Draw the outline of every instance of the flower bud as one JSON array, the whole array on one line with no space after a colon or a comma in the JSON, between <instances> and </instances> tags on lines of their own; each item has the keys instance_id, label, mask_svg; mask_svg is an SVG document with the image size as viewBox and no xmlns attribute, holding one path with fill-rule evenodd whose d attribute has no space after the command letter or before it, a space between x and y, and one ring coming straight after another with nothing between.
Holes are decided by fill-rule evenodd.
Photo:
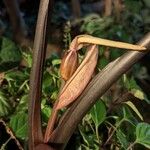
<instances>
[{"instance_id":1,"label":"flower bud","mask_svg":"<svg viewBox=\"0 0 150 150\"><path fill-rule=\"evenodd\" d=\"M60 71L62 78L66 81L71 77L76 70L78 66L78 55L76 51L69 51L65 53L62 59L61 65L60 67Z\"/></svg>"}]
</instances>

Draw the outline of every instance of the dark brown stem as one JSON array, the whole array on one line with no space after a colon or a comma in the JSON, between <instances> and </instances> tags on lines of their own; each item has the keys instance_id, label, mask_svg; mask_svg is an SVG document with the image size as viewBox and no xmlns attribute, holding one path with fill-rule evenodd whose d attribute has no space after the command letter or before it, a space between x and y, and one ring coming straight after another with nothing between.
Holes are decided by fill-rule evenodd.
<instances>
[{"instance_id":1,"label":"dark brown stem","mask_svg":"<svg viewBox=\"0 0 150 150\"><path fill-rule=\"evenodd\" d=\"M52 113L50 119L49 119L45 134L44 139L44 143L48 143L50 136L52 133L54 129L54 126L58 116L58 110L54 109L57 107L57 103L54 104L56 105L54 105Z\"/></svg>"},{"instance_id":2,"label":"dark brown stem","mask_svg":"<svg viewBox=\"0 0 150 150\"><path fill-rule=\"evenodd\" d=\"M114 0L114 5L115 15L118 22L120 19L120 15L122 8L121 0Z\"/></svg>"},{"instance_id":3,"label":"dark brown stem","mask_svg":"<svg viewBox=\"0 0 150 150\"><path fill-rule=\"evenodd\" d=\"M148 52L130 51L129 51L108 65L99 73L95 76L83 92L70 108L64 115L63 120L61 120L58 126L52 134L51 137L50 141L54 143L62 143L66 144L76 128L79 123L86 114L100 97L111 87L113 83L117 81L121 76L123 74L127 71L140 59ZM150 48L150 33L148 33L139 43L139 45L146 46L144 47Z\"/></svg>"},{"instance_id":4,"label":"dark brown stem","mask_svg":"<svg viewBox=\"0 0 150 150\"><path fill-rule=\"evenodd\" d=\"M52 3L53 1L51 0L49 3L49 0L41 0L40 5L37 23L36 30L35 38L34 42L33 51L33 62L30 77L30 84L29 103L29 147L30 150L34 150L36 145L43 142L43 137L41 125L41 113L40 115L41 109L41 88L42 76L44 60L45 56L46 46L46 39L47 25L50 15L49 15L51 12L53 4Z\"/></svg>"},{"instance_id":5,"label":"dark brown stem","mask_svg":"<svg viewBox=\"0 0 150 150\"><path fill-rule=\"evenodd\" d=\"M112 0L103 0L105 1L105 5L104 16L110 16L112 13Z\"/></svg>"},{"instance_id":6,"label":"dark brown stem","mask_svg":"<svg viewBox=\"0 0 150 150\"><path fill-rule=\"evenodd\" d=\"M20 43L21 44L25 38L27 34L27 31L23 17L22 18L21 13L19 8L19 4L17 0L4 0L5 5L7 9L7 13L8 12L11 23L12 26L14 39L15 41Z\"/></svg>"},{"instance_id":7,"label":"dark brown stem","mask_svg":"<svg viewBox=\"0 0 150 150\"><path fill-rule=\"evenodd\" d=\"M73 14L75 18L79 18L81 15L81 9L80 4L80 0L71 0L71 2Z\"/></svg>"},{"instance_id":8,"label":"dark brown stem","mask_svg":"<svg viewBox=\"0 0 150 150\"><path fill-rule=\"evenodd\" d=\"M44 137L44 143L48 143L49 139L50 139L50 135L51 135L54 129L54 127L58 117L58 110L56 110L57 105L59 101L59 99L57 99L54 104L52 112L50 117L48 123ZM61 91L65 84L65 81L63 80L61 80L61 86L59 94L60 94Z\"/></svg>"}]
</instances>

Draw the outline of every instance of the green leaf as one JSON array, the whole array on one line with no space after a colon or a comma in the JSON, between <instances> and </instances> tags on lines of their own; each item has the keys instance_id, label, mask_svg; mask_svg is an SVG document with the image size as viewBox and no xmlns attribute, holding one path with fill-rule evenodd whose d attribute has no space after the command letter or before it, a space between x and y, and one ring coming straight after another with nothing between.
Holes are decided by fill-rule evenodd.
<instances>
[{"instance_id":1,"label":"green leaf","mask_svg":"<svg viewBox=\"0 0 150 150\"><path fill-rule=\"evenodd\" d=\"M145 95L143 91L138 89L132 89L131 91L135 97L139 98L140 100L144 100L145 99Z\"/></svg>"},{"instance_id":2,"label":"green leaf","mask_svg":"<svg viewBox=\"0 0 150 150\"><path fill-rule=\"evenodd\" d=\"M135 127L137 125L138 121L137 120L132 113L129 108L130 107L124 106L123 109L123 118L127 121L131 123L129 124L131 124Z\"/></svg>"},{"instance_id":3,"label":"green leaf","mask_svg":"<svg viewBox=\"0 0 150 150\"><path fill-rule=\"evenodd\" d=\"M120 57L123 52L124 51L120 51L116 48L111 48L110 52L110 56L112 60L113 60L119 57L119 55Z\"/></svg>"},{"instance_id":4,"label":"green leaf","mask_svg":"<svg viewBox=\"0 0 150 150\"><path fill-rule=\"evenodd\" d=\"M136 128L136 143L138 143L150 149L150 125L147 123L142 122L144 123L139 123Z\"/></svg>"},{"instance_id":5,"label":"green leaf","mask_svg":"<svg viewBox=\"0 0 150 150\"><path fill-rule=\"evenodd\" d=\"M10 126L15 134L17 138L19 138L23 140L26 140L27 138L27 129L28 115L26 113L22 112L21 113L17 113L17 114L12 116L10 120Z\"/></svg>"},{"instance_id":6,"label":"green leaf","mask_svg":"<svg viewBox=\"0 0 150 150\"><path fill-rule=\"evenodd\" d=\"M44 72L43 80L42 89L45 94L50 94L50 93L52 90L52 85L53 81L52 77L48 72Z\"/></svg>"},{"instance_id":7,"label":"green leaf","mask_svg":"<svg viewBox=\"0 0 150 150\"><path fill-rule=\"evenodd\" d=\"M99 55L102 56L103 56L105 50L104 47L99 47Z\"/></svg>"},{"instance_id":8,"label":"green leaf","mask_svg":"<svg viewBox=\"0 0 150 150\"><path fill-rule=\"evenodd\" d=\"M106 58L102 57L103 58L100 58L98 63L98 67L100 67L100 69L103 69L109 62Z\"/></svg>"},{"instance_id":9,"label":"green leaf","mask_svg":"<svg viewBox=\"0 0 150 150\"><path fill-rule=\"evenodd\" d=\"M129 81L130 87L130 89L140 89L140 88L137 83L135 79L134 78L133 76Z\"/></svg>"},{"instance_id":10,"label":"green leaf","mask_svg":"<svg viewBox=\"0 0 150 150\"><path fill-rule=\"evenodd\" d=\"M123 83L125 87L126 89L127 87L127 91L128 90L136 97L141 100L145 100L149 105L150 102L146 95L143 91L138 85L136 82L136 80L132 77L129 79L125 73L123 76Z\"/></svg>"},{"instance_id":11,"label":"green leaf","mask_svg":"<svg viewBox=\"0 0 150 150\"><path fill-rule=\"evenodd\" d=\"M150 1L148 0L143 0L145 4L149 9L150 7Z\"/></svg>"},{"instance_id":12,"label":"green leaf","mask_svg":"<svg viewBox=\"0 0 150 150\"><path fill-rule=\"evenodd\" d=\"M52 110L53 109L49 106L45 105L42 110L42 120L47 123L51 114Z\"/></svg>"},{"instance_id":13,"label":"green leaf","mask_svg":"<svg viewBox=\"0 0 150 150\"><path fill-rule=\"evenodd\" d=\"M105 104L101 101L103 100L101 100L97 101L97 102L93 107L90 112L93 120L96 126L98 126L105 120L106 114L106 109Z\"/></svg>"},{"instance_id":14,"label":"green leaf","mask_svg":"<svg viewBox=\"0 0 150 150\"><path fill-rule=\"evenodd\" d=\"M16 108L16 112L18 113L19 112L23 112L27 111L28 107L27 103L28 105L28 95L23 95L20 100L19 103Z\"/></svg>"},{"instance_id":15,"label":"green leaf","mask_svg":"<svg viewBox=\"0 0 150 150\"><path fill-rule=\"evenodd\" d=\"M56 100L58 96L58 91L54 90L56 91L52 91L54 92L52 93L50 98L53 100Z\"/></svg>"},{"instance_id":16,"label":"green leaf","mask_svg":"<svg viewBox=\"0 0 150 150\"><path fill-rule=\"evenodd\" d=\"M84 143L86 143L86 144L88 147L93 146L91 147L95 146L93 144L96 139L96 135L94 134L92 134L86 131L86 128L83 126L79 125L79 127L78 125L79 131L83 139Z\"/></svg>"},{"instance_id":17,"label":"green leaf","mask_svg":"<svg viewBox=\"0 0 150 150\"><path fill-rule=\"evenodd\" d=\"M7 72L5 75L5 79L8 81L22 81L23 82L29 78L29 76L23 72L19 71L9 71L11 72Z\"/></svg>"},{"instance_id":18,"label":"green leaf","mask_svg":"<svg viewBox=\"0 0 150 150\"><path fill-rule=\"evenodd\" d=\"M42 118L43 122L47 124L48 121L52 111L52 108L48 105L47 104L47 99L45 98L43 98L41 104L41 108Z\"/></svg>"},{"instance_id":19,"label":"green leaf","mask_svg":"<svg viewBox=\"0 0 150 150\"><path fill-rule=\"evenodd\" d=\"M130 90L135 89L140 90L140 88L137 84L134 78L132 76L131 79L128 78L126 74L124 74L123 77L124 86L129 90L132 91Z\"/></svg>"},{"instance_id":20,"label":"green leaf","mask_svg":"<svg viewBox=\"0 0 150 150\"><path fill-rule=\"evenodd\" d=\"M53 66L58 65L62 64L61 63L61 59L54 59L53 61L52 59L52 64Z\"/></svg>"},{"instance_id":21,"label":"green leaf","mask_svg":"<svg viewBox=\"0 0 150 150\"><path fill-rule=\"evenodd\" d=\"M1 90L0 92L0 117L3 117L9 114L12 108L12 107L8 98L7 96L6 98L5 92L4 94Z\"/></svg>"},{"instance_id":22,"label":"green leaf","mask_svg":"<svg viewBox=\"0 0 150 150\"><path fill-rule=\"evenodd\" d=\"M126 9L127 9L132 13L139 13L142 7L142 1L138 0L125 0L124 4L125 4ZM134 6L136 7L133 7Z\"/></svg>"},{"instance_id":23,"label":"green leaf","mask_svg":"<svg viewBox=\"0 0 150 150\"><path fill-rule=\"evenodd\" d=\"M18 65L18 64L21 60L21 53L18 47L13 42L6 38L3 38L1 39L2 43L0 51L0 71L8 70L9 69L14 67Z\"/></svg>"},{"instance_id":24,"label":"green leaf","mask_svg":"<svg viewBox=\"0 0 150 150\"><path fill-rule=\"evenodd\" d=\"M79 130L82 137L85 143L89 146L89 141L88 140L89 138L87 134L86 135L82 126L79 126Z\"/></svg>"},{"instance_id":25,"label":"green leaf","mask_svg":"<svg viewBox=\"0 0 150 150\"><path fill-rule=\"evenodd\" d=\"M125 134L120 130L116 130L116 134L119 141L122 147L126 150L128 148L129 142L128 143L127 138Z\"/></svg>"},{"instance_id":26,"label":"green leaf","mask_svg":"<svg viewBox=\"0 0 150 150\"><path fill-rule=\"evenodd\" d=\"M83 22L81 27L80 28L81 32L87 33L88 34L92 34L96 36L101 36L101 37L103 36L102 32L105 31L106 28L111 27L109 26L113 23L113 19L109 17L103 18L102 19L99 15L95 14L90 14L92 15L87 15L87 16L83 18Z\"/></svg>"},{"instance_id":27,"label":"green leaf","mask_svg":"<svg viewBox=\"0 0 150 150\"><path fill-rule=\"evenodd\" d=\"M24 91L29 92L27 91L28 89L27 85L28 87L29 78L29 74L27 72L23 71L8 71L5 75L5 79L8 83L7 84L9 93L12 95L15 95L21 92L22 91Z\"/></svg>"},{"instance_id":28,"label":"green leaf","mask_svg":"<svg viewBox=\"0 0 150 150\"><path fill-rule=\"evenodd\" d=\"M28 67L31 68L32 66L32 54L28 52L29 53L25 52L22 52L23 57L27 63Z\"/></svg>"},{"instance_id":29,"label":"green leaf","mask_svg":"<svg viewBox=\"0 0 150 150\"><path fill-rule=\"evenodd\" d=\"M141 100L144 100L148 102L149 104L149 101L147 97L140 87L138 85L136 82L136 81L132 76L129 80L126 75L125 73L123 76L123 81L125 88L126 88L130 91L131 91L132 94L136 97Z\"/></svg>"},{"instance_id":30,"label":"green leaf","mask_svg":"<svg viewBox=\"0 0 150 150\"><path fill-rule=\"evenodd\" d=\"M136 107L131 101L126 101L128 102L125 102L138 116L143 122L143 117Z\"/></svg>"}]
</instances>

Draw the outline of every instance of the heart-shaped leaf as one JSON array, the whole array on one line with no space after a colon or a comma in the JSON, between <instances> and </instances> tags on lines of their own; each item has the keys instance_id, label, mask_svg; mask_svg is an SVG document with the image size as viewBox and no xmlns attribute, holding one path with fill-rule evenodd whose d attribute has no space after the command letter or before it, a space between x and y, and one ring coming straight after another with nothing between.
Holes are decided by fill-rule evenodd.
<instances>
[{"instance_id":1,"label":"heart-shaped leaf","mask_svg":"<svg viewBox=\"0 0 150 150\"><path fill-rule=\"evenodd\" d=\"M150 125L147 123L142 122L144 123L139 123L136 128L136 143L138 143L145 146L146 147L150 149Z\"/></svg>"},{"instance_id":2,"label":"heart-shaped leaf","mask_svg":"<svg viewBox=\"0 0 150 150\"><path fill-rule=\"evenodd\" d=\"M98 101L97 102L92 108L91 111L91 115L94 122L97 127L103 122L106 116L106 108L104 103L100 100Z\"/></svg>"},{"instance_id":3,"label":"heart-shaped leaf","mask_svg":"<svg viewBox=\"0 0 150 150\"><path fill-rule=\"evenodd\" d=\"M10 126L15 134L16 136L16 137L20 138L24 140L25 139L27 139L27 129L28 117L26 113L22 112L23 113L19 113L11 117L10 122Z\"/></svg>"}]
</instances>

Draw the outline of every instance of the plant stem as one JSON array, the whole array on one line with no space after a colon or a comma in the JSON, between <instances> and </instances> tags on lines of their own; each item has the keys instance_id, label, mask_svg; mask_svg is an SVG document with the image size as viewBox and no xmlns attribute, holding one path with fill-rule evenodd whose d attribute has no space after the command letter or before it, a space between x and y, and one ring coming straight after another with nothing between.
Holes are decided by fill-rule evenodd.
<instances>
[{"instance_id":1,"label":"plant stem","mask_svg":"<svg viewBox=\"0 0 150 150\"><path fill-rule=\"evenodd\" d=\"M93 133L95 134L95 131L90 122L89 120L88 123Z\"/></svg>"},{"instance_id":2,"label":"plant stem","mask_svg":"<svg viewBox=\"0 0 150 150\"><path fill-rule=\"evenodd\" d=\"M34 42L33 51L33 60L32 67L30 75L30 91L29 96L28 113L29 119L28 123L29 129L29 150L34 150L37 144L43 142L43 137L41 121L41 94L42 78L44 66L44 62L46 50L47 40L46 34L49 28L48 27L50 20L50 15L52 10L53 4L53 0L41 0L40 3L38 17Z\"/></svg>"},{"instance_id":3,"label":"plant stem","mask_svg":"<svg viewBox=\"0 0 150 150\"><path fill-rule=\"evenodd\" d=\"M58 115L58 110L55 109L57 105L58 104L56 104L53 109L52 112L52 113L48 122L48 123L45 134L44 139L44 143L48 143L50 136L52 133L54 129L54 126L56 122Z\"/></svg>"},{"instance_id":4,"label":"plant stem","mask_svg":"<svg viewBox=\"0 0 150 150\"><path fill-rule=\"evenodd\" d=\"M11 137L9 137L9 139L2 145L0 150L5 150L6 145L8 144L11 139Z\"/></svg>"},{"instance_id":5,"label":"plant stem","mask_svg":"<svg viewBox=\"0 0 150 150\"><path fill-rule=\"evenodd\" d=\"M132 150L132 149L136 143L136 141L132 142L134 143L131 143L127 149L128 150Z\"/></svg>"},{"instance_id":6,"label":"plant stem","mask_svg":"<svg viewBox=\"0 0 150 150\"><path fill-rule=\"evenodd\" d=\"M58 117L58 110L56 110L57 105L59 101L59 97L55 102L53 107L51 116L50 116L46 130L44 137L44 143L47 143L49 141L50 137L50 136L52 133L54 129L54 127ZM64 80L61 80L61 85L59 93L60 96L61 91L63 88L65 84Z\"/></svg>"},{"instance_id":7,"label":"plant stem","mask_svg":"<svg viewBox=\"0 0 150 150\"><path fill-rule=\"evenodd\" d=\"M108 139L107 140L104 145L107 145L108 143L111 139L114 134L118 128L122 123L123 122L125 121L124 117L123 120L122 118L118 124L117 124L115 128L112 132Z\"/></svg>"},{"instance_id":8,"label":"plant stem","mask_svg":"<svg viewBox=\"0 0 150 150\"><path fill-rule=\"evenodd\" d=\"M96 131L96 135L99 145L100 143L99 133L98 130L98 126L95 126Z\"/></svg>"},{"instance_id":9,"label":"plant stem","mask_svg":"<svg viewBox=\"0 0 150 150\"><path fill-rule=\"evenodd\" d=\"M105 9L104 16L110 16L112 12L112 0L105 0Z\"/></svg>"}]
</instances>

